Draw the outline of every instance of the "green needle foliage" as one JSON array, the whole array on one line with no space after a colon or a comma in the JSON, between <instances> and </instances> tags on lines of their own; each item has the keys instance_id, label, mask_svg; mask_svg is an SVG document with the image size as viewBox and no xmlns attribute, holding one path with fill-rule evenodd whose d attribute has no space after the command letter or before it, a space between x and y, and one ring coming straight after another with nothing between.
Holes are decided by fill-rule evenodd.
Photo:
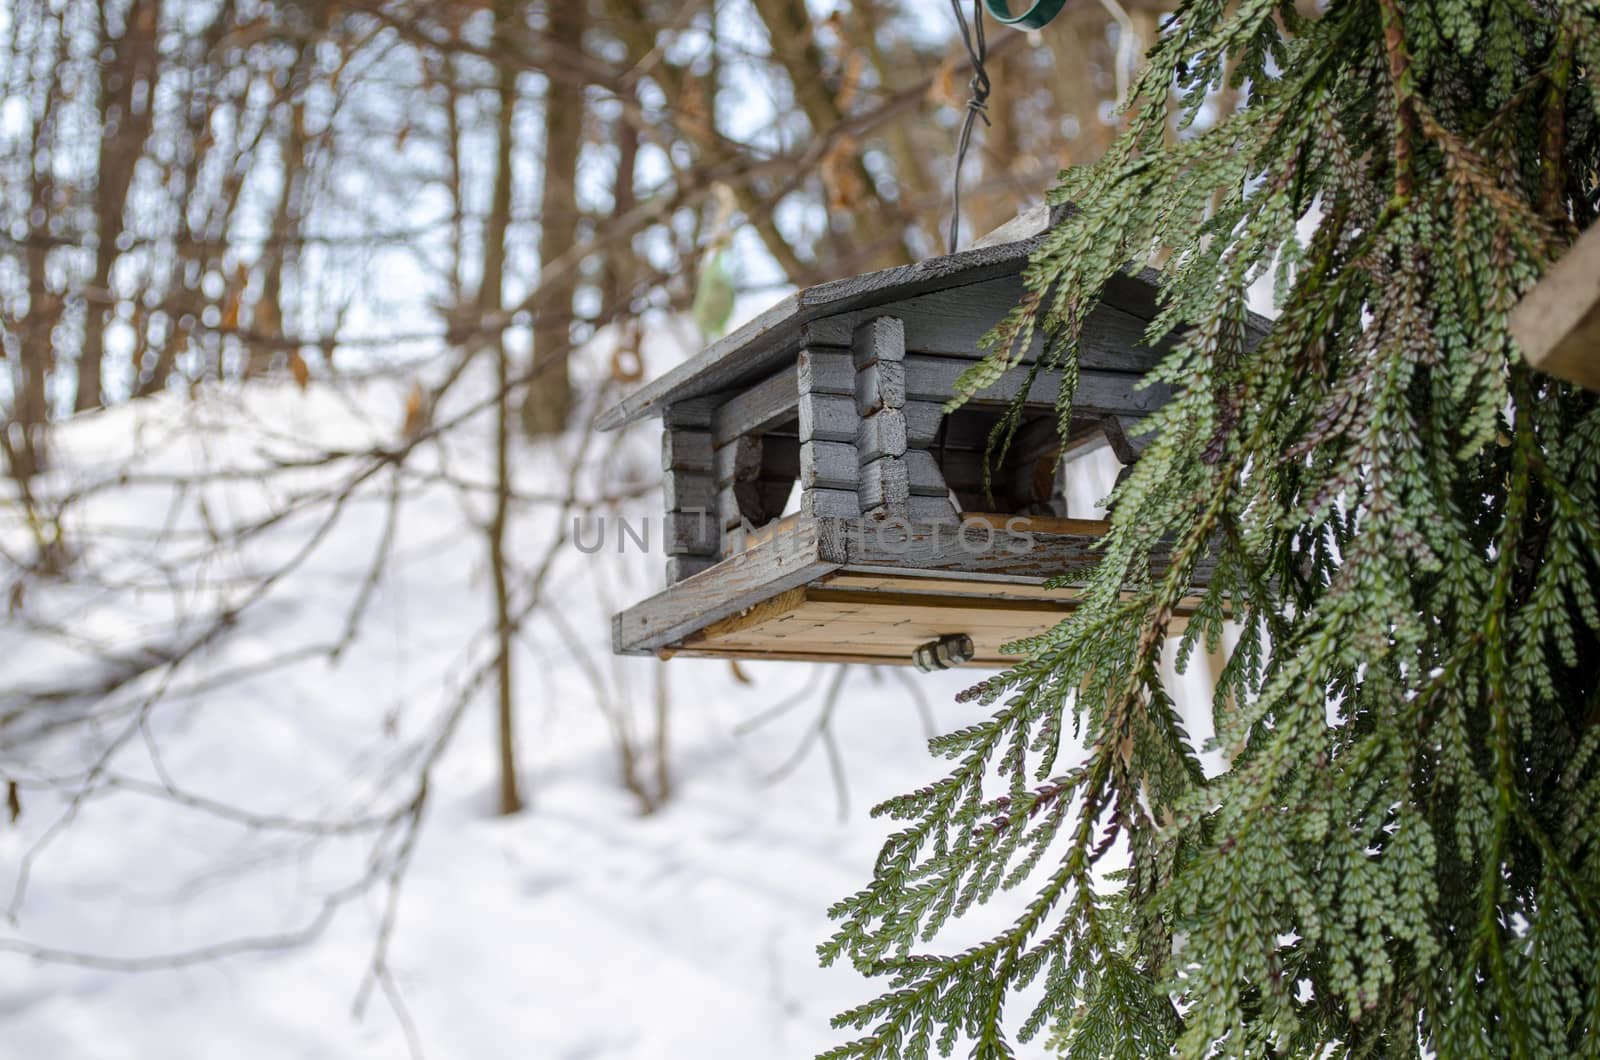
<instances>
[{"instance_id":1,"label":"green needle foliage","mask_svg":"<svg viewBox=\"0 0 1600 1060\"><path fill-rule=\"evenodd\" d=\"M904 824L883 847L871 884L833 909L839 928L820 953L888 979L883 995L835 1020L865 1034L828 1058L921 1058L965 1039L980 1060L1012 1056L1012 1041L1044 1036L1064 1057L1220 1056L1600 1056L1600 409L1595 395L1529 371L1506 333L1509 309L1600 209L1599 7L1557 0L1399 0L1334 0L1321 11L1267 0L1190 0L1168 22L1131 101L1127 133L1100 164L1066 173L1054 199L1076 210L1050 233L1027 272L1030 299L994 333L991 356L964 380L969 395L1015 361L1037 332L1073 389L1078 326L1107 280L1131 261L1160 260L1165 310L1150 330L1175 344L1155 373L1176 395L1153 420L1157 437L1114 497L1112 526L1082 606L1054 630L1016 646L1017 666L968 693L993 716L932 743L955 766L942 780L879 807ZM1177 607L1205 583L1178 657L1218 646L1226 619L1240 632L1209 709L1226 770L1208 777L1157 668ZM1011 926L962 952L926 952L953 918L1019 884L1032 894ZM1264 337L1246 310L1246 288L1274 269L1279 312ZM1234 113L1211 114L1224 81L1246 90ZM1059 752L1068 729L1088 748L1070 762Z\"/></svg>"}]
</instances>

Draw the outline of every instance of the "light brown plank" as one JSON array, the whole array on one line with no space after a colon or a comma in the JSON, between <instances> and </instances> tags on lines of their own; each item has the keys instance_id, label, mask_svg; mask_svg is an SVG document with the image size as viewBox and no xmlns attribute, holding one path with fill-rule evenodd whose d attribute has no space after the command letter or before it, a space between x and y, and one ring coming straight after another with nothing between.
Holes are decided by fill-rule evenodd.
<instances>
[{"instance_id":1,"label":"light brown plank","mask_svg":"<svg viewBox=\"0 0 1600 1060\"><path fill-rule=\"evenodd\" d=\"M1513 309L1509 322L1510 331L1532 367L1600 392L1600 225L1587 229Z\"/></svg>"}]
</instances>

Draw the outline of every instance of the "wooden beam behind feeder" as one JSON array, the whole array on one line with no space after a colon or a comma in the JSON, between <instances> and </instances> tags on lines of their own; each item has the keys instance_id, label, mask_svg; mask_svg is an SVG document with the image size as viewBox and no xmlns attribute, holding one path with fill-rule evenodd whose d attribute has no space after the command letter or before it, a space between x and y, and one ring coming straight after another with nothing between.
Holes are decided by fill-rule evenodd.
<instances>
[{"instance_id":1,"label":"wooden beam behind feeder","mask_svg":"<svg viewBox=\"0 0 1600 1060\"><path fill-rule=\"evenodd\" d=\"M1021 273L1044 225L1043 213L1032 222L1033 236L800 290L704 352L630 395L599 419L601 430L661 415L669 557L667 589L614 616L613 637L617 653L911 664L917 649L948 637L963 650L925 651L922 658L950 662L966 653L962 633L972 640L972 666L1004 666L1000 645L1047 630L1075 606L1078 589L1045 590L1044 581L1064 574L1081 585L1088 575L1107 523L1067 517L1061 455L1104 435L1130 460L1139 422L1168 397L1164 385L1141 386L1141 378L1165 353L1141 341L1156 308L1155 273L1116 276L1084 321L1072 423L1060 438L1054 409L1062 382L1056 369L1029 370L1042 351L1037 338L1018 366L953 413L943 413L961 373L984 355L979 340L1024 297ZM987 467L989 436L1002 411L1021 398L1024 420L1001 466Z\"/></svg>"},{"instance_id":2,"label":"wooden beam behind feeder","mask_svg":"<svg viewBox=\"0 0 1600 1060\"><path fill-rule=\"evenodd\" d=\"M1531 366L1600 393L1600 225L1585 231L1512 310L1509 327Z\"/></svg>"}]
</instances>

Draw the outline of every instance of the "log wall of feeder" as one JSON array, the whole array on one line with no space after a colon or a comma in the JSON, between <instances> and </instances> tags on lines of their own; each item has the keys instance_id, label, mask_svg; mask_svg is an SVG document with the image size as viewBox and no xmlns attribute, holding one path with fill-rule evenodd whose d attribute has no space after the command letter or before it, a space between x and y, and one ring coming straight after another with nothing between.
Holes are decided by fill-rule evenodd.
<instances>
[{"instance_id":1,"label":"log wall of feeder","mask_svg":"<svg viewBox=\"0 0 1600 1060\"><path fill-rule=\"evenodd\" d=\"M943 415L942 403L908 400L908 360L903 322L895 316L875 317L858 326L853 334L851 356L855 371L855 402L862 421L856 444L860 470L858 493L863 513L952 523L957 517L937 462L927 449L937 438Z\"/></svg>"},{"instance_id":2,"label":"log wall of feeder","mask_svg":"<svg viewBox=\"0 0 1600 1060\"><path fill-rule=\"evenodd\" d=\"M808 517L856 518L861 514L854 448L861 422L853 396L855 373L847 352L829 349L806 348L800 352L796 370L798 397L798 425L800 448L801 513Z\"/></svg>"},{"instance_id":3,"label":"log wall of feeder","mask_svg":"<svg viewBox=\"0 0 1600 1060\"><path fill-rule=\"evenodd\" d=\"M686 402L669 410L663 418L662 456L664 505L663 548L667 555L667 582L673 583L712 566L718 558L719 537L715 523L715 487L712 468L713 446L710 428L711 411L704 403Z\"/></svg>"},{"instance_id":4,"label":"log wall of feeder","mask_svg":"<svg viewBox=\"0 0 1600 1060\"><path fill-rule=\"evenodd\" d=\"M743 435L715 449L713 462L717 489L716 513L723 555L740 550L744 524L756 525L763 521L761 483L763 449L761 436Z\"/></svg>"},{"instance_id":5,"label":"log wall of feeder","mask_svg":"<svg viewBox=\"0 0 1600 1060\"><path fill-rule=\"evenodd\" d=\"M1168 399L1167 386L1140 382L1166 348L1143 345L1144 330L1157 310L1156 277L1149 271L1112 278L1082 321L1070 423L1059 422L1063 371L1039 364L1041 339L1017 352L1019 362L946 415L961 377L983 354L981 337L1019 302L1032 241L990 246L879 272L821 283L794 293L694 357L623 398L597 425L607 430L647 416L662 416L668 586L615 616L613 647L626 654L909 663L917 648L965 633L973 643L972 665L1003 665L1003 644L1046 630L1076 605L1075 589L1099 558L1105 522L1066 518L1059 454L1104 437L1127 460L1143 443L1140 419ZM998 465L986 470L993 430L1013 406L1022 416ZM1195 566L1195 588L1203 590L1210 572L1204 561ZM798 486L801 510L786 515L785 504ZM1151 556L1151 576L1159 576L1165 556ZM1251 318L1252 335L1265 333L1267 322Z\"/></svg>"},{"instance_id":6,"label":"log wall of feeder","mask_svg":"<svg viewBox=\"0 0 1600 1060\"><path fill-rule=\"evenodd\" d=\"M852 338L852 355L855 372L855 407L863 422L863 433L871 429L865 426L881 415L896 421L903 419L905 400L905 334L903 322L896 317L881 316L869 320L856 328ZM906 515L910 485L903 459L906 446L898 445L899 452L860 450L858 496L863 514Z\"/></svg>"}]
</instances>

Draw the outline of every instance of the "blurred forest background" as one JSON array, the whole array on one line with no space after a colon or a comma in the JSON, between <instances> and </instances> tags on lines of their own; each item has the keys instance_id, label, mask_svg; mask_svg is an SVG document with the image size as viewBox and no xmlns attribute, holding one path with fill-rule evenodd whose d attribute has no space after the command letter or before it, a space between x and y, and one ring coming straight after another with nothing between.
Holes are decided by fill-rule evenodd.
<instances>
[{"instance_id":1,"label":"blurred forest background","mask_svg":"<svg viewBox=\"0 0 1600 1060\"><path fill-rule=\"evenodd\" d=\"M791 288L944 253L957 134L972 74L949 4L903 0L588 0L488 3L12 0L0 14L0 439L6 482L0 494L0 760L4 949L25 960L114 972L169 968L316 940L344 905L369 900L359 992L382 991L415 1051L421 1047L389 956L402 888L461 717L490 719L492 810L540 814L539 777L518 742L560 743L545 714L555 700L592 702L605 783L623 794L618 812L651 815L674 799L679 772L707 766L669 741L680 722L662 663L609 658L605 611L659 577L659 555L600 574L571 544L573 516L654 511L653 435L594 436L594 414ZM1059 169L1095 159L1118 131L1117 108L1166 8L1139 0L1074 0L1047 30L1025 33L988 24L990 96L963 174L963 242L1039 202ZM55 905L47 856L109 799L149 801L255 838L229 865L266 866L286 835L300 861L331 847L343 873L272 925L241 930L236 896L174 935L108 934L101 914ZM775 679L701 662L695 701L760 686L741 723L797 718L776 773L813 758L844 809L848 742L833 726L852 692L911 704L916 739L935 725L932 685L831 667ZM298 725L345 724L337 733L299 729L256 774L240 763L253 738L236 712L216 737L194 736L202 704L235 708L292 697ZM58 890L123 871L88 854L60 869ZM161 849L168 825L138 815L111 818ZM400 670L406 686L370 710L353 709ZM412 625L392 622L401 589L411 592ZM836 894L826 879L808 897L819 909ZM57 1020L35 1040L64 1049Z\"/></svg>"},{"instance_id":2,"label":"blurred forest background","mask_svg":"<svg viewBox=\"0 0 1600 1060\"><path fill-rule=\"evenodd\" d=\"M689 305L703 268L727 268L736 291L798 285L912 261L942 250L956 123L967 97L968 64L945 6L861 0L829 8L796 0L655 4L624 0L544 4L20 2L5 15L4 108L0 113L7 460L20 481L44 466L51 420L177 387L270 375L386 370L513 347L514 374L542 365L537 388L517 379L519 424L533 436L561 430L574 404L566 354L602 325ZM994 92L968 177L966 229L983 233L1038 199L1058 169L1097 157L1115 131L1114 105L1155 33L1160 6L1080 3L1041 33L990 28Z\"/></svg>"}]
</instances>

